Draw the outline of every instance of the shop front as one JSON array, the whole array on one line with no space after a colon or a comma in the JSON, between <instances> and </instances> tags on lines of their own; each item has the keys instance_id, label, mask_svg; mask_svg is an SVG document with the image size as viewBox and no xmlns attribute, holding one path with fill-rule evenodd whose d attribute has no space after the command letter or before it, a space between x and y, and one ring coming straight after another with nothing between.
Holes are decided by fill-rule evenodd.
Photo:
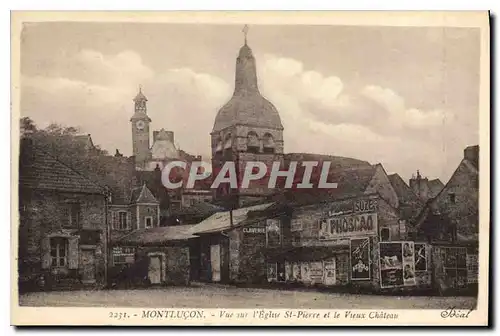
<instances>
[{"instance_id":1,"label":"shop front","mask_svg":"<svg viewBox=\"0 0 500 336\"><path fill-rule=\"evenodd\" d=\"M426 244L420 244L402 239L406 228L401 228L398 213L381 198L377 194L332 202L295 207L291 216L290 235L284 236L292 241L284 246L292 246L279 251L267 250L267 281L274 283L287 283L308 286L335 287L347 287L355 290L386 291L390 289L405 289L423 285L430 286L430 267L429 262L430 247Z\"/></svg>"}]
</instances>

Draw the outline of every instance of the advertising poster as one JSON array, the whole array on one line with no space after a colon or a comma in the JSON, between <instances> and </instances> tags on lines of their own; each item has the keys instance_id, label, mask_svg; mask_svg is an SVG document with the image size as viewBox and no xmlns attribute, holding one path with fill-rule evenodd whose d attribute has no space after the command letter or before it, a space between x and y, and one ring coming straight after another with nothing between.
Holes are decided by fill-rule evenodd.
<instances>
[{"instance_id":1,"label":"advertising poster","mask_svg":"<svg viewBox=\"0 0 500 336\"><path fill-rule=\"evenodd\" d=\"M357 213L359 214L337 215L332 215L328 218L320 220L319 240L329 240L353 236L359 236L376 235L378 225L377 222L377 213Z\"/></svg>"},{"instance_id":2,"label":"advertising poster","mask_svg":"<svg viewBox=\"0 0 500 336\"><path fill-rule=\"evenodd\" d=\"M298 282L302 281L301 270L300 264L296 262L292 263L292 277L293 281L297 281Z\"/></svg>"},{"instance_id":3,"label":"advertising poster","mask_svg":"<svg viewBox=\"0 0 500 336\"><path fill-rule=\"evenodd\" d=\"M415 271L414 248L414 242L402 242L403 258L403 271L404 285L409 286L416 285Z\"/></svg>"},{"instance_id":4,"label":"advertising poster","mask_svg":"<svg viewBox=\"0 0 500 336\"><path fill-rule=\"evenodd\" d=\"M275 263L268 263L267 266L267 276L268 282L278 281L277 280L277 264Z\"/></svg>"},{"instance_id":5,"label":"advertising poster","mask_svg":"<svg viewBox=\"0 0 500 336\"><path fill-rule=\"evenodd\" d=\"M419 272L420 271L427 271L427 263L426 248L426 244L415 244L415 257L414 255L415 263L415 271Z\"/></svg>"},{"instance_id":6,"label":"advertising poster","mask_svg":"<svg viewBox=\"0 0 500 336\"><path fill-rule=\"evenodd\" d=\"M350 239L350 245L351 279L354 280L368 280L371 278L370 263L370 242L369 238L362 238L358 239Z\"/></svg>"},{"instance_id":7,"label":"advertising poster","mask_svg":"<svg viewBox=\"0 0 500 336\"><path fill-rule=\"evenodd\" d=\"M380 267L381 287L384 288L398 287L404 285L403 276L403 264L402 259L403 255L402 246L401 242L379 242L380 254Z\"/></svg>"},{"instance_id":8,"label":"advertising poster","mask_svg":"<svg viewBox=\"0 0 500 336\"><path fill-rule=\"evenodd\" d=\"M308 262L301 262L300 266L301 274L301 279L303 283L309 283L311 282L310 275L310 266Z\"/></svg>"},{"instance_id":9,"label":"advertising poster","mask_svg":"<svg viewBox=\"0 0 500 336\"><path fill-rule=\"evenodd\" d=\"M335 258L330 260L325 260L323 264L324 268L324 278L323 283L326 285L334 285L335 283L336 274L335 276L336 267Z\"/></svg>"},{"instance_id":10,"label":"advertising poster","mask_svg":"<svg viewBox=\"0 0 500 336\"><path fill-rule=\"evenodd\" d=\"M289 261L285 261L285 281L292 281L293 279L293 274L292 265Z\"/></svg>"},{"instance_id":11,"label":"advertising poster","mask_svg":"<svg viewBox=\"0 0 500 336\"><path fill-rule=\"evenodd\" d=\"M318 283L322 283L323 281L323 262L319 261L320 262L311 262L310 265L310 276L311 282L316 284Z\"/></svg>"}]
</instances>

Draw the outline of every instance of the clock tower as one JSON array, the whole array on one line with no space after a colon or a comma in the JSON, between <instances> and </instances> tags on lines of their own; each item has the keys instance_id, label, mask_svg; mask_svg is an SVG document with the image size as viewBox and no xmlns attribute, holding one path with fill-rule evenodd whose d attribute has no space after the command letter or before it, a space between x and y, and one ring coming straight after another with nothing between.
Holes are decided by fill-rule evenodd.
<instances>
[{"instance_id":1,"label":"clock tower","mask_svg":"<svg viewBox=\"0 0 500 336\"><path fill-rule=\"evenodd\" d=\"M149 158L150 154L150 126L151 120L147 114L147 98L142 92L142 88L139 88L139 92L133 100L135 105L134 115L130 119L132 130L133 155L135 158L136 167L144 167L146 162Z\"/></svg>"}]
</instances>

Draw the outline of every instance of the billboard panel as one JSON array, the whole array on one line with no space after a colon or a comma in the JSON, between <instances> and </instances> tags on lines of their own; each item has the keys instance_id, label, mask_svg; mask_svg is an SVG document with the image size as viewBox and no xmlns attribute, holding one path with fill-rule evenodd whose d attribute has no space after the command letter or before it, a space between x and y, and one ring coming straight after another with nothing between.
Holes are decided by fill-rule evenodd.
<instances>
[{"instance_id":1,"label":"billboard panel","mask_svg":"<svg viewBox=\"0 0 500 336\"><path fill-rule=\"evenodd\" d=\"M354 239L354 238L350 240L350 257L351 279L354 280L371 280L371 272L370 243L370 239L366 238Z\"/></svg>"},{"instance_id":2,"label":"billboard panel","mask_svg":"<svg viewBox=\"0 0 500 336\"><path fill-rule=\"evenodd\" d=\"M337 239L343 237L374 235L377 233L377 213L356 213L358 214L338 215L334 215L320 220L320 225L319 240L326 240Z\"/></svg>"},{"instance_id":3,"label":"billboard panel","mask_svg":"<svg viewBox=\"0 0 500 336\"><path fill-rule=\"evenodd\" d=\"M401 242L379 242L380 254L380 268L381 288L387 288L403 286L404 283L403 278L402 248Z\"/></svg>"},{"instance_id":4,"label":"billboard panel","mask_svg":"<svg viewBox=\"0 0 500 336\"><path fill-rule=\"evenodd\" d=\"M415 270L415 244L411 241L401 241L397 242L379 242L380 256L380 268L381 288L388 288L404 286L412 286L416 285Z\"/></svg>"}]
</instances>

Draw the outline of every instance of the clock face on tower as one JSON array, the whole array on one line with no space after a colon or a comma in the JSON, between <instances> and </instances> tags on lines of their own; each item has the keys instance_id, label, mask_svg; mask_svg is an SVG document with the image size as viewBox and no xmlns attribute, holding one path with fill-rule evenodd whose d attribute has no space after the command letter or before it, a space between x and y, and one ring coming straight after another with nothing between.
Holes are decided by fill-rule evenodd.
<instances>
[{"instance_id":1,"label":"clock face on tower","mask_svg":"<svg viewBox=\"0 0 500 336\"><path fill-rule=\"evenodd\" d=\"M136 127L139 131L140 130L144 129L145 125L144 121L142 120L140 120L136 122Z\"/></svg>"}]
</instances>

